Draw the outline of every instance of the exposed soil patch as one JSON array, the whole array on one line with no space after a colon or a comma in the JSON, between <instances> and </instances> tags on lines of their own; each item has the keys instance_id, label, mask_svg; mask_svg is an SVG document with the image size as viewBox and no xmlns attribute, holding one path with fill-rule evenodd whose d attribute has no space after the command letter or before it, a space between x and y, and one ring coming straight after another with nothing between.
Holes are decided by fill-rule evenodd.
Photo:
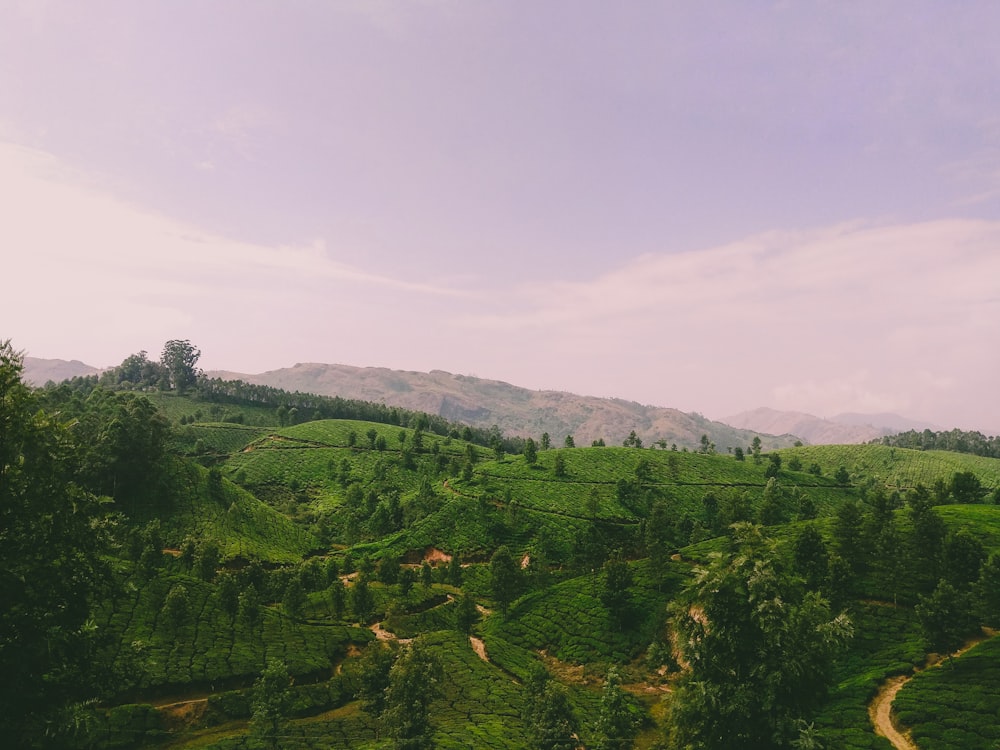
<instances>
[{"instance_id":1,"label":"exposed soil patch","mask_svg":"<svg viewBox=\"0 0 1000 750\"><path fill-rule=\"evenodd\" d=\"M164 725L168 732L176 732L198 724L207 709L208 698L200 698L192 700L180 701L156 706L163 716Z\"/></svg>"},{"instance_id":2,"label":"exposed soil patch","mask_svg":"<svg viewBox=\"0 0 1000 750\"><path fill-rule=\"evenodd\" d=\"M475 652L482 661L489 663L489 660L485 645L482 639L474 636L470 635L469 640L472 647Z\"/></svg>"},{"instance_id":3,"label":"exposed soil patch","mask_svg":"<svg viewBox=\"0 0 1000 750\"><path fill-rule=\"evenodd\" d=\"M452 556L439 549L431 547L426 549L424 553L423 560L432 563L436 563L440 562L447 563L451 562Z\"/></svg>"},{"instance_id":4,"label":"exposed soil patch","mask_svg":"<svg viewBox=\"0 0 1000 750\"><path fill-rule=\"evenodd\" d=\"M581 685L593 687L600 686L601 681L594 676L585 674L584 666L571 664L548 654L547 650L543 649L538 652L548 672L563 683Z\"/></svg>"},{"instance_id":5,"label":"exposed soil patch","mask_svg":"<svg viewBox=\"0 0 1000 750\"><path fill-rule=\"evenodd\" d=\"M411 642L412 638L400 638L390 631L384 630L382 621L372 624L369 629L373 632L377 640L384 641L395 641L402 644L406 644Z\"/></svg>"}]
</instances>

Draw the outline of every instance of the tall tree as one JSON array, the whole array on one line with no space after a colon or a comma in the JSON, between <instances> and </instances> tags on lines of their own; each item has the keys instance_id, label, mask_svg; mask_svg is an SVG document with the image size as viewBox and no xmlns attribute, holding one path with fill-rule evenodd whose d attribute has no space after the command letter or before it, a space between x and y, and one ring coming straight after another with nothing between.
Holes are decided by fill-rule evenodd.
<instances>
[{"instance_id":1,"label":"tall tree","mask_svg":"<svg viewBox=\"0 0 1000 750\"><path fill-rule=\"evenodd\" d=\"M616 668L612 666L608 671L602 693L598 718L595 727L597 737L596 750L629 750L632 746L638 727L637 715L633 711L630 700L622 687L621 680Z\"/></svg>"},{"instance_id":2,"label":"tall tree","mask_svg":"<svg viewBox=\"0 0 1000 750\"><path fill-rule=\"evenodd\" d=\"M68 432L52 418L38 411L36 397L21 380L23 357L6 341L0 341L0 603L0 735L9 746L28 747L42 734L40 723L69 702L95 696L96 686L88 674L93 637L87 623L90 616L89 600L106 574L98 554L102 542L97 501L74 484L73 452Z\"/></svg>"},{"instance_id":3,"label":"tall tree","mask_svg":"<svg viewBox=\"0 0 1000 750\"><path fill-rule=\"evenodd\" d=\"M202 353L187 340L171 340L165 343L161 356L161 363L168 373L171 386L179 392L183 393L197 382L198 372L195 367Z\"/></svg>"},{"instance_id":4,"label":"tall tree","mask_svg":"<svg viewBox=\"0 0 1000 750\"><path fill-rule=\"evenodd\" d=\"M523 450L523 455L526 461L529 465L533 465L537 462L538 452L537 446L534 440L530 437L526 439Z\"/></svg>"},{"instance_id":5,"label":"tall tree","mask_svg":"<svg viewBox=\"0 0 1000 750\"><path fill-rule=\"evenodd\" d=\"M273 750L282 747L282 734L287 722L287 714L290 707L290 689L292 681L284 661L272 661L265 669L259 678L255 681L251 701L250 733L257 746Z\"/></svg>"},{"instance_id":6,"label":"tall tree","mask_svg":"<svg viewBox=\"0 0 1000 750\"><path fill-rule=\"evenodd\" d=\"M833 656L851 634L851 624L844 614L832 619L828 603L813 591L799 597L793 579L781 570L770 543L762 537L759 528L744 524L735 527L734 552L716 559L708 569L699 572L694 582L671 608L683 662L688 665L676 688L668 724L673 747L695 750L758 750L787 747L795 734L796 719L806 718L826 691Z\"/></svg>"},{"instance_id":7,"label":"tall tree","mask_svg":"<svg viewBox=\"0 0 1000 750\"><path fill-rule=\"evenodd\" d=\"M494 552L490 562L490 584L492 592L504 618L506 618L510 604L515 598L520 585L520 571L512 556L508 547L503 545Z\"/></svg>"},{"instance_id":8,"label":"tall tree","mask_svg":"<svg viewBox=\"0 0 1000 750\"><path fill-rule=\"evenodd\" d=\"M426 750L434 747L432 726L430 720L430 703L442 693L443 668L437 658L418 641L406 648L390 669L384 711L380 718L384 734L389 739L396 750Z\"/></svg>"},{"instance_id":9,"label":"tall tree","mask_svg":"<svg viewBox=\"0 0 1000 750\"><path fill-rule=\"evenodd\" d=\"M925 636L932 649L938 652L947 654L950 662L952 652L961 646L965 638L973 630L975 622L969 598L943 578L928 597L921 597L915 609Z\"/></svg>"},{"instance_id":10,"label":"tall tree","mask_svg":"<svg viewBox=\"0 0 1000 750\"><path fill-rule=\"evenodd\" d=\"M620 629L628 619L630 608L629 590L633 581L631 570L620 550L615 552L604 565L604 587L601 593L601 601L607 609L611 619Z\"/></svg>"}]
</instances>

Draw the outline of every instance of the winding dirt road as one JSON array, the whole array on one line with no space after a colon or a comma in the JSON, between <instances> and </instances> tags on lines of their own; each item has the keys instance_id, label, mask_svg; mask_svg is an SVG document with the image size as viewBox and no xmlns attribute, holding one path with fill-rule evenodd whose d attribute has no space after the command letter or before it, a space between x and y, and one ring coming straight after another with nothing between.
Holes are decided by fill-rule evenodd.
<instances>
[{"instance_id":1,"label":"winding dirt road","mask_svg":"<svg viewBox=\"0 0 1000 750\"><path fill-rule=\"evenodd\" d=\"M869 705L869 716L876 733L888 739L897 750L920 750L908 735L899 731L892 722L892 708L894 700L901 688L913 678L912 674L892 678L883 683L875 697ZM993 636L996 632L985 628L983 633L967 642L962 648L952 654L952 658L957 658L975 646ZM948 655L934 655L920 671L939 666L946 659Z\"/></svg>"}]
</instances>

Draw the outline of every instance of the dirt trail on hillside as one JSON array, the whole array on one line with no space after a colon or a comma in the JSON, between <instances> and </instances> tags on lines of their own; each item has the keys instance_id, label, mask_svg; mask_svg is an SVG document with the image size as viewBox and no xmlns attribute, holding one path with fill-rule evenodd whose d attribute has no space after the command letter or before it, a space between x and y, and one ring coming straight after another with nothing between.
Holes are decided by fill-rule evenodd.
<instances>
[{"instance_id":1,"label":"dirt trail on hillside","mask_svg":"<svg viewBox=\"0 0 1000 750\"><path fill-rule=\"evenodd\" d=\"M896 729L892 720L892 708L894 700L898 693L915 675L911 674L891 678L881 685L875 697L869 705L869 716L876 733L888 739L897 750L919 750L916 744L905 734ZM980 643L995 635L996 631L984 629L983 633L970 640L951 656L955 659ZM930 658L925 666L916 672L939 666L949 656L935 654Z\"/></svg>"},{"instance_id":2,"label":"dirt trail on hillside","mask_svg":"<svg viewBox=\"0 0 1000 750\"><path fill-rule=\"evenodd\" d=\"M887 681L881 686L875 698L869 706L869 715L877 734L886 737L897 750L919 750L907 737L898 731L893 724L891 715L893 702L900 689L910 680L913 676L898 676Z\"/></svg>"},{"instance_id":3,"label":"dirt trail on hillside","mask_svg":"<svg viewBox=\"0 0 1000 750\"><path fill-rule=\"evenodd\" d=\"M481 638L470 635L469 640L472 647L475 652L482 661L489 663L489 659L484 642Z\"/></svg>"}]
</instances>

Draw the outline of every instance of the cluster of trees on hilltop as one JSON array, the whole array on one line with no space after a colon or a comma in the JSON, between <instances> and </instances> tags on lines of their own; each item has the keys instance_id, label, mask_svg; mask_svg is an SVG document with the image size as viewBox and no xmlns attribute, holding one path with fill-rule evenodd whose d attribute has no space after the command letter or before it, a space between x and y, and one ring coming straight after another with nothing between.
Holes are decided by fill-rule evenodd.
<instances>
[{"instance_id":1,"label":"cluster of trees on hilltop","mask_svg":"<svg viewBox=\"0 0 1000 750\"><path fill-rule=\"evenodd\" d=\"M943 450L977 455L987 457L1000 458L1000 436L986 436L980 432L955 429L937 432L926 429L921 432L913 430L875 440L870 442L896 447L923 450Z\"/></svg>"}]
</instances>

